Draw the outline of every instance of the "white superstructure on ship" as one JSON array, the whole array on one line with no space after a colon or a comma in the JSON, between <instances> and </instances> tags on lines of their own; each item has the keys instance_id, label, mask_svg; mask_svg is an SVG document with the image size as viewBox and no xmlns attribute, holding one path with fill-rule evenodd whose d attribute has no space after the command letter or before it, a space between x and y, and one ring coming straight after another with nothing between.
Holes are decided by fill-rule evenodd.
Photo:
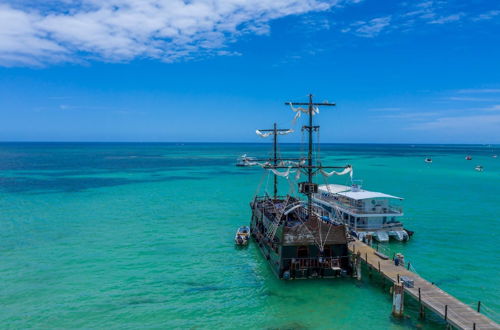
<instances>
[{"instance_id":1,"label":"white superstructure on ship","mask_svg":"<svg viewBox=\"0 0 500 330\"><path fill-rule=\"evenodd\" d=\"M399 221L399 217L403 216L403 211L401 207L395 204L396 201L402 201L402 198L382 193L365 190L358 185L349 186L336 184L330 184L326 185L319 185L317 193L313 195L313 200L316 205L320 206L320 211L323 217L328 217L330 220L346 224L352 234L362 240L368 234L380 242L388 242L390 237L400 241L404 241L409 239L411 233L403 228L403 223Z\"/></svg>"}]
</instances>

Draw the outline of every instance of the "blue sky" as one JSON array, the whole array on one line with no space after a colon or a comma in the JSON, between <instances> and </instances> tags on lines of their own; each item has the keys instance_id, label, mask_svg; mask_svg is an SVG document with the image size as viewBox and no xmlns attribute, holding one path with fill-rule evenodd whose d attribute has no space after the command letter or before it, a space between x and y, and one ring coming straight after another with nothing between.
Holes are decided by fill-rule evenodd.
<instances>
[{"instance_id":1,"label":"blue sky","mask_svg":"<svg viewBox=\"0 0 500 330\"><path fill-rule=\"evenodd\" d=\"M328 142L414 143L500 143L500 2L475 0L462 1L288 0L74 0L45 0L0 0L0 141L172 141L257 142L261 141L254 133L255 128L264 128L276 121L282 126L290 126L293 113L283 105L284 100L305 101L308 93L316 95L318 100L335 101L338 107L320 111L321 141Z\"/></svg>"}]
</instances>

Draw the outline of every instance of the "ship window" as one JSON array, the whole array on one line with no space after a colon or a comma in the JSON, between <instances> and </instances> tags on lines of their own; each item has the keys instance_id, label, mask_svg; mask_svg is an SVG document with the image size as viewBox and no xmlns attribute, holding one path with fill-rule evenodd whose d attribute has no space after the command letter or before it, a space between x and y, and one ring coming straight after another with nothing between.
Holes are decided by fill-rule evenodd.
<instances>
[{"instance_id":1,"label":"ship window","mask_svg":"<svg viewBox=\"0 0 500 330\"><path fill-rule=\"evenodd\" d=\"M307 246L299 246L297 249L297 257L300 258L307 258L308 256L308 250Z\"/></svg>"}]
</instances>

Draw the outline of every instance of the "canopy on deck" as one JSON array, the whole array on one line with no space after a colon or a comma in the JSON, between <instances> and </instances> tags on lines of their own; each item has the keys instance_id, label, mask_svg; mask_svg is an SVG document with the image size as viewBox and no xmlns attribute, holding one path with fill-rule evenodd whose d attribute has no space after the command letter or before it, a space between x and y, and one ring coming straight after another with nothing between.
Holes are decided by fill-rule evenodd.
<instances>
[{"instance_id":1,"label":"canopy on deck","mask_svg":"<svg viewBox=\"0 0 500 330\"><path fill-rule=\"evenodd\" d=\"M378 198L389 198L394 199L403 200L403 198L379 192L368 191L363 189L355 188L343 185L333 184L329 184L327 185L323 185L319 186L319 191L323 192L335 194L356 200L360 200Z\"/></svg>"}]
</instances>

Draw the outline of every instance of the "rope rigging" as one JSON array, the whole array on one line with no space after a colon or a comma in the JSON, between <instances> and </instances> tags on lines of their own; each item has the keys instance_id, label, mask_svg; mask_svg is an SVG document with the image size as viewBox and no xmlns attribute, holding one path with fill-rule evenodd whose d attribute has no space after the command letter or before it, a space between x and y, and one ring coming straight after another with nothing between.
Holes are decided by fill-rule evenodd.
<instances>
[{"instance_id":1,"label":"rope rigging","mask_svg":"<svg viewBox=\"0 0 500 330\"><path fill-rule=\"evenodd\" d=\"M274 215L271 224L267 230L266 236L272 240L284 216L288 218L293 211L293 219L297 219L309 233L322 253L335 223L321 219L325 211L312 201L313 194L317 193L318 187L313 181L314 174L321 173L327 187L329 187L327 179L334 175L344 175L350 173L352 180L352 167L323 167L320 162L321 150L320 143L319 126L313 126L312 116L319 114L319 106L332 106L336 104L326 102L320 103L313 103L311 94L308 103L286 103L295 114L292 121L292 129L278 129L274 123L274 129L266 129L256 130L256 134L265 139L274 134L274 156L265 162L252 161L245 163L250 166L261 166L267 173L265 207L273 209ZM308 114L308 123L301 128L300 161L281 158L281 152L278 148L277 135L286 135L292 133L297 122L303 114ZM280 177L286 179L289 186L286 199L277 198L277 181ZM307 176L307 182L301 182L300 193L307 195L307 201L291 197L297 193L296 186L302 174ZM270 174L274 175L274 198L270 197L268 193L269 178ZM323 168L343 168L343 170L327 172ZM305 151L305 135L307 131L308 137L308 147ZM317 133L316 141L312 141L314 133ZM335 217L337 221L340 217L337 213ZM326 236L324 230L327 225ZM295 201L290 203L290 198Z\"/></svg>"}]
</instances>

